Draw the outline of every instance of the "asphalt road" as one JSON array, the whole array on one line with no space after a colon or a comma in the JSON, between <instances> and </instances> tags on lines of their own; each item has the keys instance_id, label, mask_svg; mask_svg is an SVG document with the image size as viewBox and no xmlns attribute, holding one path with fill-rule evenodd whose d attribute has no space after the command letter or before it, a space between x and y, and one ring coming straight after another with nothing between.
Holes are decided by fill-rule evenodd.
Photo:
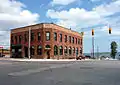
<instances>
[{"instance_id":1,"label":"asphalt road","mask_svg":"<svg viewBox=\"0 0 120 85\"><path fill-rule=\"evenodd\" d=\"M120 85L120 61L81 61L73 62L75 61L70 62L66 61L62 62L52 62L54 61L48 62L21 62L5 61L0 60L0 85Z\"/></svg>"}]
</instances>

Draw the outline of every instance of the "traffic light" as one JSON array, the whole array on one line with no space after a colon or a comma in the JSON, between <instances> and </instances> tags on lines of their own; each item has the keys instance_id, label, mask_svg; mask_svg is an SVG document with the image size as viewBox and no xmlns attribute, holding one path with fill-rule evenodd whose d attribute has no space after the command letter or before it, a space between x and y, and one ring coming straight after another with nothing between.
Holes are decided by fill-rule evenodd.
<instances>
[{"instance_id":1,"label":"traffic light","mask_svg":"<svg viewBox=\"0 0 120 85\"><path fill-rule=\"evenodd\" d=\"M92 36L94 36L94 29L92 29Z\"/></svg>"},{"instance_id":2,"label":"traffic light","mask_svg":"<svg viewBox=\"0 0 120 85\"><path fill-rule=\"evenodd\" d=\"M111 30L112 30L110 26L109 28L109 34L111 34Z\"/></svg>"}]
</instances>

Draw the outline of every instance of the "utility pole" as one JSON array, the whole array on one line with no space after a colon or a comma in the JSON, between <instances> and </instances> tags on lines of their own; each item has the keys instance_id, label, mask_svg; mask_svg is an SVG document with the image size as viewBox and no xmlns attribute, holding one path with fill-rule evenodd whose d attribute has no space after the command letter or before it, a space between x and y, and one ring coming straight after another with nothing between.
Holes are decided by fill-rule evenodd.
<instances>
[{"instance_id":1,"label":"utility pole","mask_svg":"<svg viewBox=\"0 0 120 85\"><path fill-rule=\"evenodd\" d=\"M94 36L92 36L92 42L93 54L92 55L94 59Z\"/></svg>"},{"instance_id":2,"label":"utility pole","mask_svg":"<svg viewBox=\"0 0 120 85\"><path fill-rule=\"evenodd\" d=\"M97 45L97 58L99 58L99 47Z\"/></svg>"},{"instance_id":3,"label":"utility pole","mask_svg":"<svg viewBox=\"0 0 120 85\"><path fill-rule=\"evenodd\" d=\"M30 50L30 46L31 38L31 27L29 27L29 38L28 49L28 55L30 60L31 56L30 54L31 54Z\"/></svg>"},{"instance_id":4,"label":"utility pole","mask_svg":"<svg viewBox=\"0 0 120 85\"><path fill-rule=\"evenodd\" d=\"M92 52L93 50L92 56L94 59L94 29L92 29Z\"/></svg>"}]
</instances>

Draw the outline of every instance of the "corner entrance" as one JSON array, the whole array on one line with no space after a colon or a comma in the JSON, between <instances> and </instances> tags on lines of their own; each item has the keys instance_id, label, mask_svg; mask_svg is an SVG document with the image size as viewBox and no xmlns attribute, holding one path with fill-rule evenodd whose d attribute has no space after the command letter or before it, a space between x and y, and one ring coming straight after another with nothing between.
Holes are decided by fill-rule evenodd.
<instances>
[{"instance_id":1,"label":"corner entrance","mask_svg":"<svg viewBox=\"0 0 120 85\"><path fill-rule=\"evenodd\" d=\"M50 45L46 45L45 48L45 52L47 60L48 59L50 59L50 49L51 51Z\"/></svg>"},{"instance_id":2,"label":"corner entrance","mask_svg":"<svg viewBox=\"0 0 120 85\"><path fill-rule=\"evenodd\" d=\"M47 56L47 59L50 59L50 51L48 51L46 52Z\"/></svg>"},{"instance_id":3,"label":"corner entrance","mask_svg":"<svg viewBox=\"0 0 120 85\"><path fill-rule=\"evenodd\" d=\"M12 52L12 56L10 57L15 58L22 58L22 45L18 44L19 45L12 45L11 48Z\"/></svg>"}]
</instances>

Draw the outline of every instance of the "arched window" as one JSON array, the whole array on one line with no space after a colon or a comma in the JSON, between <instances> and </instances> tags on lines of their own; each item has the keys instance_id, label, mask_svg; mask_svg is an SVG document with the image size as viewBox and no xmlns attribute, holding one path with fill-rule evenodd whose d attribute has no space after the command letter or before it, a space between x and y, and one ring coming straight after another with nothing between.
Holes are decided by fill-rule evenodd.
<instances>
[{"instance_id":1,"label":"arched window","mask_svg":"<svg viewBox=\"0 0 120 85\"><path fill-rule=\"evenodd\" d=\"M54 55L58 55L58 48L55 44L54 49Z\"/></svg>"},{"instance_id":2,"label":"arched window","mask_svg":"<svg viewBox=\"0 0 120 85\"><path fill-rule=\"evenodd\" d=\"M73 48L69 47L69 55L73 54L72 53L72 49Z\"/></svg>"},{"instance_id":3,"label":"arched window","mask_svg":"<svg viewBox=\"0 0 120 85\"><path fill-rule=\"evenodd\" d=\"M32 47L31 45L31 55L34 55L34 50L35 50L33 45Z\"/></svg>"},{"instance_id":4,"label":"arched window","mask_svg":"<svg viewBox=\"0 0 120 85\"><path fill-rule=\"evenodd\" d=\"M45 48L46 49L50 49L50 45L46 45Z\"/></svg>"},{"instance_id":5,"label":"arched window","mask_svg":"<svg viewBox=\"0 0 120 85\"><path fill-rule=\"evenodd\" d=\"M61 45L59 49L60 51L60 55L63 55L63 47Z\"/></svg>"},{"instance_id":6,"label":"arched window","mask_svg":"<svg viewBox=\"0 0 120 85\"><path fill-rule=\"evenodd\" d=\"M76 56L78 56L78 48L76 48Z\"/></svg>"},{"instance_id":7,"label":"arched window","mask_svg":"<svg viewBox=\"0 0 120 85\"><path fill-rule=\"evenodd\" d=\"M82 48L80 48L80 54L82 54Z\"/></svg>"},{"instance_id":8,"label":"arched window","mask_svg":"<svg viewBox=\"0 0 120 85\"><path fill-rule=\"evenodd\" d=\"M75 53L75 47L73 47L73 53Z\"/></svg>"},{"instance_id":9,"label":"arched window","mask_svg":"<svg viewBox=\"0 0 120 85\"><path fill-rule=\"evenodd\" d=\"M65 46L64 51L65 54L67 54L67 46Z\"/></svg>"},{"instance_id":10,"label":"arched window","mask_svg":"<svg viewBox=\"0 0 120 85\"><path fill-rule=\"evenodd\" d=\"M37 53L38 55L42 55L42 46L38 45L37 49Z\"/></svg>"}]
</instances>

